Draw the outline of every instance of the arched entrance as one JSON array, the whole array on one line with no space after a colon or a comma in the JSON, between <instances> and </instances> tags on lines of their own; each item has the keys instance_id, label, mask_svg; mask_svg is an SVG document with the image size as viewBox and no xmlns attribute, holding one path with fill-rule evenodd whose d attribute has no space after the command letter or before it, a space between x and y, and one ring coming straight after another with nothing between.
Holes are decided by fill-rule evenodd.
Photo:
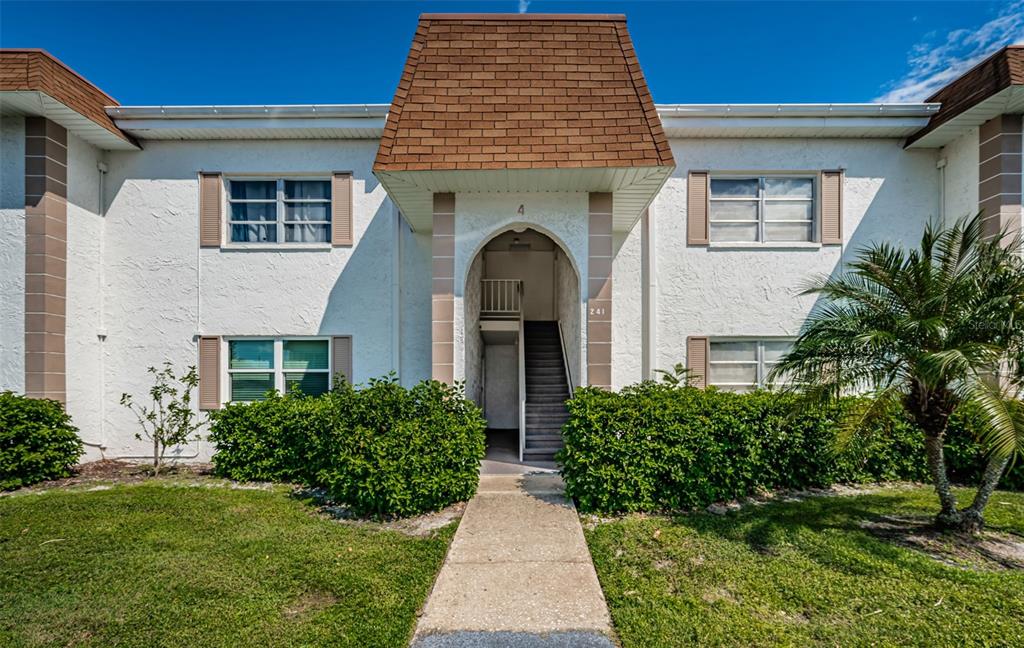
<instances>
[{"instance_id":1,"label":"arched entrance","mask_svg":"<svg viewBox=\"0 0 1024 648\"><path fill-rule=\"evenodd\" d=\"M489 425L488 440L493 450L504 451L522 462L550 462L562 443L560 429L566 418L565 401L579 381L581 338L580 277L569 254L550 236L529 226L502 231L485 242L469 264L463 300L465 325L464 362L467 395L482 406Z\"/></svg>"}]
</instances>

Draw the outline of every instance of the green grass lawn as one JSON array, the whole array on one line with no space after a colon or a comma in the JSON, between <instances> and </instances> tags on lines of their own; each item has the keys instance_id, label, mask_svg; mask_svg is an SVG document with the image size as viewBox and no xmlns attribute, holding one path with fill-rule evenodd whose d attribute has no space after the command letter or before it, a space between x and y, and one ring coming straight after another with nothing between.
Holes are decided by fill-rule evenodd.
<instances>
[{"instance_id":1,"label":"green grass lawn","mask_svg":"<svg viewBox=\"0 0 1024 648\"><path fill-rule=\"evenodd\" d=\"M0 646L404 646L412 633L416 613L426 598L454 531L454 523L428 537L413 537L372 527L348 525L315 516L307 505L290 497L287 489L237 490L224 487L187 487L184 483L163 479L97 491L59 489L40 494L21 494L0 499Z\"/></svg>"},{"instance_id":2,"label":"green grass lawn","mask_svg":"<svg viewBox=\"0 0 1024 648\"><path fill-rule=\"evenodd\" d=\"M704 513L669 518L632 516L600 525L585 532L616 628L625 647L704 645L735 646L774 645L867 646L1020 646L1024 645L1024 570L952 566L913 549L881 539L861 528L860 523L891 515L932 515L938 506L932 491L919 487L854 496L819 498L753 507L722 517ZM991 527L1024 535L1024 494L996 492L986 514Z\"/></svg>"}]
</instances>

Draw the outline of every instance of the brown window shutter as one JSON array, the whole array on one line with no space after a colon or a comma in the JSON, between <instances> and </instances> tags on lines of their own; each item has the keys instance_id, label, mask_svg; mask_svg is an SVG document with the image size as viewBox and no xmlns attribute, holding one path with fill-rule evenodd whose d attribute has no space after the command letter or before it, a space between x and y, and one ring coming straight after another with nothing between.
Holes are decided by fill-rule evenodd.
<instances>
[{"instance_id":1,"label":"brown window shutter","mask_svg":"<svg viewBox=\"0 0 1024 648\"><path fill-rule=\"evenodd\" d=\"M844 179L844 173L840 170L833 171L822 171L820 180L821 190L821 244L842 244L843 240L843 203L842 199Z\"/></svg>"},{"instance_id":2,"label":"brown window shutter","mask_svg":"<svg viewBox=\"0 0 1024 648\"><path fill-rule=\"evenodd\" d=\"M709 353L709 338L705 336L691 336L687 338L687 365L690 371L689 375L690 385L702 389L706 387L709 373L708 367Z\"/></svg>"},{"instance_id":3,"label":"brown window shutter","mask_svg":"<svg viewBox=\"0 0 1024 648\"><path fill-rule=\"evenodd\" d=\"M332 246L349 246L353 244L352 207L352 173L338 173L332 175Z\"/></svg>"},{"instance_id":4,"label":"brown window shutter","mask_svg":"<svg viewBox=\"0 0 1024 648\"><path fill-rule=\"evenodd\" d=\"M222 193L223 181L220 173L200 173L200 221L199 225L200 233L200 247L220 247L222 235L222 208L223 204Z\"/></svg>"},{"instance_id":5,"label":"brown window shutter","mask_svg":"<svg viewBox=\"0 0 1024 648\"><path fill-rule=\"evenodd\" d=\"M199 381L199 410L213 410L221 408L220 383L220 338L213 336L204 336L199 338L199 361L198 365Z\"/></svg>"},{"instance_id":6,"label":"brown window shutter","mask_svg":"<svg viewBox=\"0 0 1024 648\"><path fill-rule=\"evenodd\" d=\"M692 245L705 245L709 243L709 174L705 171L691 171L688 176L687 197L687 244Z\"/></svg>"},{"instance_id":7,"label":"brown window shutter","mask_svg":"<svg viewBox=\"0 0 1024 648\"><path fill-rule=\"evenodd\" d=\"M341 374L348 384L352 383L353 366L352 345L352 336L337 336L332 338L333 356L333 373L336 375Z\"/></svg>"}]
</instances>

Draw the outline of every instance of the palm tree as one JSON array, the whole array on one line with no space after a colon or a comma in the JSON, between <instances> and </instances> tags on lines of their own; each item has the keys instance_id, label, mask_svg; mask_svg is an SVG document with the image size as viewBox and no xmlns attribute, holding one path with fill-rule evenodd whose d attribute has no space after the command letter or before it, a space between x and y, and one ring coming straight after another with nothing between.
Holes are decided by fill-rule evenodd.
<instances>
[{"instance_id":1,"label":"palm tree","mask_svg":"<svg viewBox=\"0 0 1024 648\"><path fill-rule=\"evenodd\" d=\"M1024 411L1020 399L1024 376L1024 268L1019 253L1021 240L1003 235L990 240L982 235L981 214L960 220L948 228L926 227L919 249L908 250L882 242L860 250L847 269L835 276L815 281L804 293L821 296L789 354L776 366L769 378L782 377L812 403L833 400L844 394L866 392L874 396L841 424L843 434L855 433L868 418L898 402L923 431L928 469L942 506L935 523L942 528L976 532L984 528L983 510L1013 454L1024 451ZM987 465L973 502L961 510L950 484L944 459L944 438L950 417L959 405L975 402L984 414L985 427L978 440L987 450Z\"/></svg>"}]
</instances>

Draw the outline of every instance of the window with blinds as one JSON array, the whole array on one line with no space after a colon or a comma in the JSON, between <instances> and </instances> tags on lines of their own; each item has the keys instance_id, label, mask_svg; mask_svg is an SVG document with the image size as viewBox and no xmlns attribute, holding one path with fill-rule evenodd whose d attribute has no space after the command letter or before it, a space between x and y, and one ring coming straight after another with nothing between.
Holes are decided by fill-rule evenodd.
<instances>
[{"instance_id":1,"label":"window with blinds","mask_svg":"<svg viewBox=\"0 0 1024 648\"><path fill-rule=\"evenodd\" d=\"M330 339L234 339L228 341L228 369L230 401L253 401L265 399L270 392L289 394L300 392L307 395L318 395L327 392L331 387Z\"/></svg>"},{"instance_id":2,"label":"window with blinds","mask_svg":"<svg viewBox=\"0 0 1024 648\"><path fill-rule=\"evenodd\" d=\"M788 176L712 176L710 180L709 220L711 242L758 243L811 242L815 240L815 181L813 177Z\"/></svg>"},{"instance_id":3,"label":"window with blinds","mask_svg":"<svg viewBox=\"0 0 1024 648\"><path fill-rule=\"evenodd\" d=\"M741 339L712 339L709 344L709 352L708 367L709 371L708 384L729 391L747 391L769 387L767 377L775 365L791 348L793 343L792 339L763 339L759 340ZM779 384L785 381L775 381Z\"/></svg>"},{"instance_id":4,"label":"window with blinds","mask_svg":"<svg viewBox=\"0 0 1024 648\"><path fill-rule=\"evenodd\" d=\"M332 181L324 179L304 179L300 180L278 179L230 179L229 183L228 200L229 205L228 224L229 235L231 243L331 243Z\"/></svg>"}]
</instances>

